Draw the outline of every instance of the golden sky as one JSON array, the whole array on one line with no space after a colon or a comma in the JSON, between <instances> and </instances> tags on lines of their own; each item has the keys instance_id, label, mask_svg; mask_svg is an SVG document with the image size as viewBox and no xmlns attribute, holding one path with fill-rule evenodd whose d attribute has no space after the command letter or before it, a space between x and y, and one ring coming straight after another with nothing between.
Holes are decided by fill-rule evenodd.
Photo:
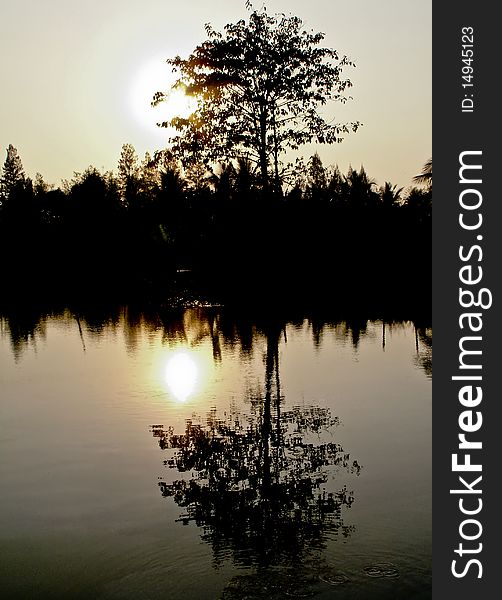
<instances>
[{"instance_id":1,"label":"golden sky","mask_svg":"<svg viewBox=\"0 0 502 600\"><path fill-rule=\"evenodd\" d=\"M0 142L2 163L8 143L17 147L27 172L32 177L38 171L51 183L58 184L91 164L101 169L115 169L123 142L133 143L139 155L164 147L165 132L154 125L158 117L148 104L154 92L168 87L171 76L164 60L177 54L186 55L205 38L204 24L209 22L218 29L247 15L244 0L184 0L85 0L0 0L0 82ZM354 84L350 92L355 99L344 106L334 103L328 112L339 121L360 120L365 126L336 146L306 147L300 152L307 158L317 149L325 164L337 163L344 173L350 164L357 168L363 163L368 174L382 184L387 181L406 187L432 153L431 78L432 0L313 0L307 3L299 0L269 0L266 4L269 13L292 13L302 18L306 28L326 33L324 44L355 60L357 68L343 72Z\"/></svg>"}]
</instances>

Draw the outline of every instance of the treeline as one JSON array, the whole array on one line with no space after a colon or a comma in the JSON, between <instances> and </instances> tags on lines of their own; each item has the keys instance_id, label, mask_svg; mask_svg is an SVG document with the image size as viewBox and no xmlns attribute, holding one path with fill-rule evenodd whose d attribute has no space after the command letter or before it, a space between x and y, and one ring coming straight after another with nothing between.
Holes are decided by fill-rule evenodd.
<instances>
[{"instance_id":1,"label":"treeline","mask_svg":"<svg viewBox=\"0 0 502 600\"><path fill-rule=\"evenodd\" d=\"M0 195L0 242L4 265L4 281L8 286L41 285L76 290L124 289L148 286L154 287L170 281L177 270L192 270L217 286L237 287L242 284L260 293L288 287L294 279L297 287L316 287L324 282L352 285L356 282L388 286L391 280L428 285L430 268L431 188L411 187L406 193L389 183L379 188L362 167L342 175L336 166L325 168L317 154L306 163L299 161L290 170L284 182L284 190L264 193L250 164L244 159L209 169L200 164L185 171L165 152L140 162L132 145L124 144L116 173L102 172L91 166L57 188L47 184L39 174L32 180L26 176L16 148L9 146L2 172Z\"/></svg>"}]
</instances>

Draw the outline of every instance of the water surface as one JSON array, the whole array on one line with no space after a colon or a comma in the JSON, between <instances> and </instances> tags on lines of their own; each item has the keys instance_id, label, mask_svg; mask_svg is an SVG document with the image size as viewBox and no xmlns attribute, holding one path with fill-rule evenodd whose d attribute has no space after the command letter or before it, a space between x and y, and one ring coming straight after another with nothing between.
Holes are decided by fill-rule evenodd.
<instances>
[{"instance_id":1,"label":"water surface","mask_svg":"<svg viewBox=\"0 0 502 600\"><path fill-rule=\"evenodd\" d=\"M430 598L431 590L431 330L410 321L391 322L303 317L283 321L269 317L255 318L213 306L144 313L128 308L102 313L66 311L43 315L3 316L1 326L0 525L0 589L6 598L186 599L276 598L299 597L363 599Z\"/></svg>"}]
</instances>

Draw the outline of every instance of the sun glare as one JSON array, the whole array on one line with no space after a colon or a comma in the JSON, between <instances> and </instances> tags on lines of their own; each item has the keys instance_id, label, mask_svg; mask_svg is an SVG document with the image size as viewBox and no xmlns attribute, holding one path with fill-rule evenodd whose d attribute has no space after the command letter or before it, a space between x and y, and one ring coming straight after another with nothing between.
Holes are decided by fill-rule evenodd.
<instances>
[{"instance_id":1,"label":"sun glare","mask_svg":"<svg viewBox=\"0 0 502 600\"><path fill-rule=\"evenodd\" d=\"M176 399L181 402L185 401L194 391L199 375L199 371L196 363L190 354L184 351L180 351L171 356L166 365L165 376L169 389Z\"/></svg>"},{"instance_id":2,"label":"sun glare","mask_svg":"<svg viewBox=\"0 0 502 600\"><path fill-rule=\"evenodd\" d=\"M197 107L196 100L186 95L182 89L178 89L169 91L175 80L170 68L161 58L144 64L135 75L131 86L130 101L131 108L137 120L143 127L151 132L158 130L157 123L171 120L175 117L188 117ZM167 99L156 107L150 106L154 94L159 91L168 93Z\"/></svg>"}]
</instances>

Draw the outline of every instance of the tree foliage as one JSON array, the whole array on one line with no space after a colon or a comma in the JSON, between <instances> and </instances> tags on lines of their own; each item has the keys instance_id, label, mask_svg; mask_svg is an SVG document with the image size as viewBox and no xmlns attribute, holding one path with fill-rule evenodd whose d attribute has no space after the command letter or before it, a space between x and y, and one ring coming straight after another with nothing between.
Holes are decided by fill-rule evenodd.
<instances>
[{"instance_id":1,"label":"tree foliage","mask_svg":"<svg viewBox=\"0 0 502 600\"><path fill-rule=\"evenodd\" d=\"M280 184L280 156L288 149L296 149L304 144L313 142L330 144L342 141L344 135L359 128L358 122L344 124L327 120L319 109L329 101L345 102L348 98L345 93L351 86L350 80L343 78L342 73L345 67L355 66L346 56L340 56L336 50L320 46L325 34L305 31L300 18L282 14L271 16L264 10L251 12L248 22L243 20L227 25L222 32L215 31L210 25L206 25L207 40L197 46L186 60L178 56L167 61L179 76L173 88L183 88L187 94L198 99L198 108L187 118L178 117L159 125L166 127L174 127L178 133L170 138L172 152L185 161L202 161L207 163L244 157L254 163L259 169L262 187L267 188L272 170L276 186ZM158 92L154 97L153 105L168 99L169 93Z\"/></svg>"}]
</instances>

